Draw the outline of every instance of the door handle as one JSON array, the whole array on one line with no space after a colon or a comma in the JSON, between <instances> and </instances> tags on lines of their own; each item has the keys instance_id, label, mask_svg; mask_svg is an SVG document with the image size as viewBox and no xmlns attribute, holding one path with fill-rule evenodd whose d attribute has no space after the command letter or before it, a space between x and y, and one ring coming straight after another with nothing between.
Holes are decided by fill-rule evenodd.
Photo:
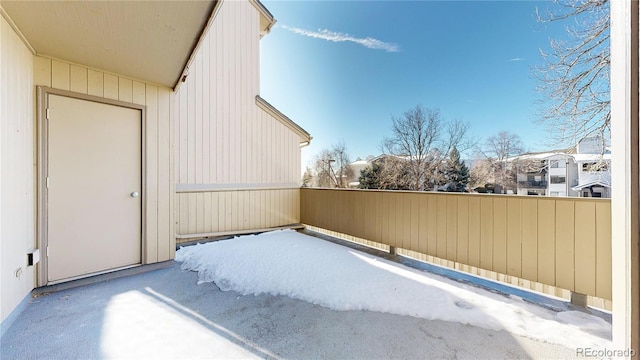
<instances>
[{"instance_id":1,"label":"door handle","mask_svg":"<svg viewBox=\"0 0 640 360\"><path fill-rule=\"evenodd\" d=\"M135 191L133 192L131 192L130 195L131 197L135 198L139 196L139 193Z\"/></svg>"}]
</instances>

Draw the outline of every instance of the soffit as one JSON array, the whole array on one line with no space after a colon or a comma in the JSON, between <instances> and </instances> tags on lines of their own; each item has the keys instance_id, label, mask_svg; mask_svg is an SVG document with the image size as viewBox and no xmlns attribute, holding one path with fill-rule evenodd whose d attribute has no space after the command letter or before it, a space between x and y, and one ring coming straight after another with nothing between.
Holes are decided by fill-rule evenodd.
<instances>
[{"instance_id":1,"label":"soffit","mask_svg":"<svg viewBox=\"0 0 640 360\"><path fill-rule=\"evenodd\" d=\"M215 0L181 1L23 1L2 0L0 3L37 54L57 58L172 88L176 85L188 60L206 25L215 4Z\"/></svg>"}]
</instances>

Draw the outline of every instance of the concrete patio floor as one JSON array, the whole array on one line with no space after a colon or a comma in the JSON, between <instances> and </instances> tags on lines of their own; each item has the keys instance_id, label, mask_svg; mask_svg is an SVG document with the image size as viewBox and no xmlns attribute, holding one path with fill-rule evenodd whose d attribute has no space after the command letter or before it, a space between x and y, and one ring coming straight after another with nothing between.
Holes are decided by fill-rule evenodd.
<instances>
[{"instance_id":1,"label":"concrete patio floor","mask_svg":"<svg viewBox=\"0 0 640 360\"><path fill-rule=\"evenodd\" d=\"M575 357L574 351L558 345L548 344L502 331L498 332L452 322L432 321L410 317L362 311L339 312L283 296L241 296L233 292L223 292L211 284L197 285L197 273L181 271L178 263L169 263L167 267L114 279L110 276L94 279L95 283L40 295L30 300L22 313L2 337L0 358L4 359L99 359L105 358L154 359L235 358L340 359L459 359L570 358Z\"/></svg>"}]
</instances>

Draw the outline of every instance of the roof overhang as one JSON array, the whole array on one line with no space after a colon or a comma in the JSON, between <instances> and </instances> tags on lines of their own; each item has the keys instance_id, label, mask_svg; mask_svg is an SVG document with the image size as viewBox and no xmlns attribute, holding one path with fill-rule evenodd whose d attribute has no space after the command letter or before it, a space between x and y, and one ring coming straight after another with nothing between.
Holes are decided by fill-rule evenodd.
<instances>
[{"instance_id":1,"label":"roof overhang","mask_svg":"<svg viewBox=\"0 0 640 360\"><path fill-rule=\"evenodd\" d=\"M180 1L30 1L0 0L0 4L36 54L80 64L140 80L173 88L177 83L211 16L216 4L216 0Z\"/></svg>"},{"instance_id":2,"label":"roof overhang","mask_svg":"<svg viewBox=\"0 0 640 360\"><path fill-rule=\"evenodd\" d=\"M312 139L309 133L285 115L278 110L272 105L258 95L255 98L257 106L272 116L300 137L300 144L305 146L309 144Z\"/></svg>"},{"instance_id":3,"label":"roof overhang","mask_svg":"<svg viewBox=\"0 0 640 360\"><path fill-rule=\"evenodd\" d=\"M261 37L269 33L273 25L275 25L276 21L275 19L268 9L258 0L249 0L250 3L257 9L260 14L260 37Z\"/></svg>"},{"instance_id":4,"label":"roof overhang","mask_svg":"<svg viewBox=\"0 0 640 360\"><path fill-rule=\"evenodd\" d=\"M582 184L577 185L577 186L570 188L575 191L579 191L585 188L593 186L599 186L604 187L611 188L610 184L603 181L597 180L599 181L593 181Z\"/></svg>"}]
</instances>

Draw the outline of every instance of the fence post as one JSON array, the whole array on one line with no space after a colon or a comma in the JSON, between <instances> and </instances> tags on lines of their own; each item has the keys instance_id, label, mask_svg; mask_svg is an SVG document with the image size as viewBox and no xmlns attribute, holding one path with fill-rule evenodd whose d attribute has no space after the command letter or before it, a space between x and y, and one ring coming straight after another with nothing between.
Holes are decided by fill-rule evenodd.
<instances>
[{"instance_id":1,"label":"fence post","mask_svg":"<svg viewBox=\"0 0 640 360\"><path fill-rule=\"evenodd\" d=\"M577 306L586 308L587 307L588 297L587 295L571 291L571 302L572 304Z\"/></svg>"}]
</instances>

